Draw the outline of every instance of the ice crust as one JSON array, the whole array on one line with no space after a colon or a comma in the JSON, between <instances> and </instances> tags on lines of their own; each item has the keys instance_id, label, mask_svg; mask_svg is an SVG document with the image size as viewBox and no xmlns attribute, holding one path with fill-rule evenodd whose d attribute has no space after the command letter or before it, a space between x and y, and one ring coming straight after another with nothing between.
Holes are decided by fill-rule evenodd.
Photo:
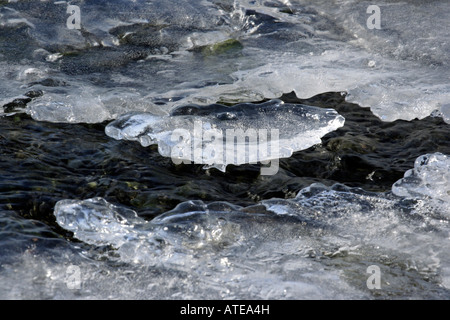
<instances>
[{"instance_id":1,"label":"ice crust","mask_svg":"<svg viewBox=\"0 0 450 320\"><path fill-rule=\"evenodd\" d=\"M384 120L424 118L434 112L448 122L449 80L449 20L446 1L416 1L412 3L383 1L377 3L381 11L381 29L369 29L367 25L369 1L312 1L292 2L239 0L232 3L225 1L138 1L116 0L107 2L93 1L80 3L82 30L71 30L66 27L66 8L64 2L21 1L4 4L0 9L0 26L5 42L17 47L29 46L19 53L6 47L0 54L10 70L1 74L9 81L0 83L1 102L5 104L26 93L26 89L43 90L44 94L27 104L25 110L38 120L57 122L84 122L95 123L116 118L124 113L135 111L169 114L172 108L189 103L206 105L218 102L247 102L278 98L281 94L293 91L301 98L308 98L316 94L331 91L347 92L346 100L372 109L375 114ZM21 77L22 69L35 68L37 80ZM47 79L57 80L54 86L43 85Z\"/></svg>"}]
</instances>

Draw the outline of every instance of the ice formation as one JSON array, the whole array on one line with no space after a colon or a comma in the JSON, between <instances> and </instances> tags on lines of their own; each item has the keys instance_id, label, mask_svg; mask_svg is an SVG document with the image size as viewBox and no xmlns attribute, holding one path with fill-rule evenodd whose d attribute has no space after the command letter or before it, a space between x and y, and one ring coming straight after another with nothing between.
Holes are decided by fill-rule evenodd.
<instances>
[{"instance_id":1,"label":"ice formation","mask_svg":"<svg viewBox=\"0 0 450 320\"><path fill-rule=\"evenodd\" d=\"M417 160L415 168L405 173L405 177L394 184L393 193L399 197L383 193L368 192L358 188L350 188L339 184L329 187L317 183L301 190L294 199L278 199L264 200L255 206L241 207L225 202L214 202L208 205L201 201L192 201L181 203L173 210L159 216L150 221L146 221L138 216L133 210L111 204L101 197L85 200L63 200L57 203L54 211L58 222L64 228L73 232L77 238L92 244L99 245L112 244L117 247L134 242L140 243L149 239L163 238L172 233L176 238L180 236L199 245L199 242L230 238L230 244L237 242L244 227L239 225L239 219L245 220L250 216L256 220L292 218L292 223L304 224L308 228L316 229L341 228L346 229L361 240L366 237L374 237L383 242L381 234L375 235L376 231L390 233L391 228L401 228L401 224L389 225L395 220L408 219L401 212L405 207L404 200L420 200L425 195L429 198L438 199L446 205L438 209L448 217L450 210L450 199L446 190L449 161L448 157L439 153L421 156ZM378 215L381 223L384 219L388 224L381 226L387 230L378 230L379 225L375 223L373 231L356 226L364 220L368 223ZM429 215L431 212L410 204L410 214ZM213 225L222 226L221 230L207 229ZM339 227L339 221L344 221L347 223ZM445 190L444 194L436 190ZM351 228L348 223L354 224ZM425 176L427 181L422 180Z\"/></svg>"},{"instance_id":2,"label":"ice formation","mask_svg":"<svg viewBox=\"0 0 450 320\"><path fill-rule=\"evenodd\" d=\"M376 1L381 13L381 29L367 28L369 1L343 0L286 1L270 0L157 0L153 1L127 0L97 1L71 1L81 9L81 29L67 29L67 1L0 1L0 116L26 112L38 121L98 123L116 119L106 130L114 138L137 140L144 145L157 143L160 153L178 160L192 160L222 169L229 163L243 163L268 159L257 152L248 154L255 158L215 159L182 152L208 148L213 139L194 140L195 123L202 122L202 132L212 129L279 129L279 158L319 142L321 136L343 125L343 119L331 110L269 102L265 105L241 104L275 98L292 91L301 99L329 91L346 92L345 99L369 108L384 121L440 116L450 124L449 15L448 0ZM56 221L83 243L73 244L56 235L49 240L34 235L52 231L49 226L13 217L10 209L0 211L2 258L0 269L0 296L9 298L60 298L241 299L305 299L374 298L366 286L367 268L375 264L382 269L382 289L376 297L448 298L450 290L449 225L449 156L435 152L418 158L414 167L392 186L392 192L376 193L337 184L331 188L317 183L301 190L294 199L266 199L246 208L223 202L188 201L149 221L131 209L98 197L86 200L60 200L55 208ZM80 268L81 285L76 291L67 287L67 269L74 265ZM170 137L177 129L194 139L171 141ZM252 109L266 106L268 112L278 110L270 120ZM229 109L215 103L238 106Z\"/></svg>"},{"instance_id":3,"label":"ice formation","mask_svg":"<svg viewBox=\"0 0 450 320\"><path fill-rule=\"evenodd\" d=\"M392 191L395 195L411 199L425 199L441 210L438 210L448 217L450 217L450 158L446 155L440 153L424 155L418 158L415 163L414 169L411 169L406 172L404 178L396 182L392 187Z\"/></svg>"},{"instance_id":4,"label":"ice formation","mask_svg":"<svg viewBox=\"0 0 450 320\"><path fill-rule=\"evenodd\" d=\"M180 203L176 208L149 221L139 217L133 210L110 204L104 198L94 198L86 200L63 200L57 203L54 213L60 226L74 233L75 238L95 246L111 245L121 261L133 264L168 270L174 274L189 272L191 277L211 277L212 283L206 284L202 290L220 291L221 297L241 296L264 297L282 297L281 288L290 287L284 297L303 297L313 283L317 291L312 295L325 297L328 289L338 295L338 290L330 282L326 291L323 285L327 274L337 276L333 283L346 288L354 279L334 273L344 265L349 273L365 272L366 267L375 263L383 268L383 292L394 292L405 286L398 282L397 269L406 264L408 273L417 272L422 277L437 279L441 286L449 288L450 262L447 252L449 230L448 226L449 198L442 198L446 205L439 208L441 215L432 215L437 209L426 200L420 205L414 202L419 198L408 199L387 193L374 193L337 184L331 188L316 183L302 190L292 199L269 199L248 207L241 207L225 202L215 202L207 204L201 201L191 201ZM438 154L425 156L434 160L413 169L414 175L429 169L444 173L449 160ZM416 188L416 181L405 181L411 173L400 181L404 189ZM440 184L440 180L430 178L429 185ZM249 281L251 287L242 286L241 281ZM420 294L410 286L410 295ZM403 281L414 283L414 276ZM434 232L428 232L428 228L435 228ZM196 292L188 290L187 296ZM328 267L328 273L322 271Z\"/></svg>"},{"instance_id":5,"label":"ice formation","mask_svg":"<svg viewBox=\"0 0 450 320\"><path fill-rule=\"evenodd\" d=\"M217 168L224 171L229 164L240 165L246 163L254 163L290 157L293 152L305 149L320 142L322 136L343 126L345 119L332 109L326 109L298 104L286 104L279 100L273 100L260 104L239 104L232 107L217 104L206 106L189 105L177 108L168 116L158 116L147 113L132 113L123 115L106 126L105 131L107 135L116 139L133 140L138 141L145 147L157 143L159 152L162 156L171 157L174 162L179 163L186 161Z\"/></svg>"},{"instance_id":6,"label":"ice formation","mask_svg":"<svg viewBox=\"0 0 450 320\"><path fill-rule=\"evenodd\" d=\"M102 122L132 111L168 114L172 108L189 103L206 105L218 102L249 102L277 98L283 93L294 91L301 98L308 98L316 94L331 91L347 92L346 100L372 109L375 114L384 120L424 118L437 110L448 123L449 79L449 37L447 1L419 1L412 3L380 1L381 29L367 29L367 9L371 3L367 1L310 1L282 3L278 1L234 1L232 5L226 1L151 1L114 0L106 2L94 1L81 3L82 22L80 30L66 28L67 16L65 2L11 2L0 6L0 25L3 42L12 44L0 50L0 54L7 63L9 71L0 73L9 81L0 83L1 101L3 106L30 90L42 90L44 94L32 100L22 109L38 120L58 122ZM21 76L22 70L34 69L34 79ZM427 24L431 19L437 28Z\"/></svg>"}]
</instances>

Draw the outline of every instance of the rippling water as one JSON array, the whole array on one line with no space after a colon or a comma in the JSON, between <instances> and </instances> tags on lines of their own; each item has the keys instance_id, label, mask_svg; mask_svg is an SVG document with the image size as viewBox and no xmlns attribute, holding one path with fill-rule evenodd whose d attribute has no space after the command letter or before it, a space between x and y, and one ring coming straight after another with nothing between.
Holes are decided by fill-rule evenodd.
<instances>
[{"instance_id":1,"label":"rippling water","mask_svg":"<svg viewBox=\"0 0 450 320\"><path fill-rule=\"evenodd\" d=\"M368 1L187 1L71 1L80 11L80 28L69 28L66 2L34 1L0 1L0 280L1 298L62 299L337 299L446 299L450 298L450 263L448 252L450 237L450 159L449 14L447 1L379 1L381 29L369 29ZM218 129L235 128L279 129L281 143L286 149L275 175L262 175L260 163L205 167L201 164L175 164L164 148L169 133L201 120ZM368 283L374 265L379 271L380 288L371 289Z\"/></svg>"}]
</instances>

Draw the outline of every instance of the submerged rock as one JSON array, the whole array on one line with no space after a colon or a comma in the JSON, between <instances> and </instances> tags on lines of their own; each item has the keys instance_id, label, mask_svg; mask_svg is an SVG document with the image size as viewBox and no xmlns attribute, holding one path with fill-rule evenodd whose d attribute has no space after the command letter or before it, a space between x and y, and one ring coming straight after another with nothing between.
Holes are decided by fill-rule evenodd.
<instances>
[{"instance_id":1,"label":"submerged rock","mask_svg":"<svg viewBox=\"0 0 450 320\"><path fill-rule=\"evenodd\" d=\"M216 43L208 45L202 46L198 48L194 48L195 50L193 51L198 51L202 53L202 54L206 56L213 55L217 55L225 53L232 50L240 50L244 47L243 46L238 40L233 39L230 39Z\"/></svg>"}]
</instances>

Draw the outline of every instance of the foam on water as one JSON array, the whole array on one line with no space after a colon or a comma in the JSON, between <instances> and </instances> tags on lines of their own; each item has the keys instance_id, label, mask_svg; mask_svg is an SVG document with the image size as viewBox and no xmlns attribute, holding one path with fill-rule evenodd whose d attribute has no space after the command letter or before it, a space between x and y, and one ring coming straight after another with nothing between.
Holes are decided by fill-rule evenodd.
<instances>
[{"instance_id":1,"label":"foam on water","mask_svg":"<svg viewBox=\"0 0 450 320\"><path fill-rule=\"evenodd\" d=\"M209 104L219 101L228 102L256 101L265 98L277 98L283 93L294 91L301 99L329 91L347 91L347 100L369 108L384 120L424 118L434 111L448 121L449 80L448 13L446 1L404 3L383 0L377 3L381 11L381 29L369 29L367 25L369 1L304 1L300 2L254 1L178 1L119 1L79 3L82 14L82 30L71 30L66 27L67 16L64 5L50 2L13 2L0 7L0 25L6 41L18 46L28 46L28 50L23 51L19 66L45 68L51 71L50 78L61 79L60 85L45 86L39 81L20 80L14 90L0 89L8 93L2 100L22 94L17 86L44 90L44 95L30 102L26 109L35 119L58 122L101 122L131 111L146 111L168 114L172 108L186 103ZM6 50L3 54L7 60L19 60L15 52ZM39 80L44 80L50 76L46 74Z\"/></svg>"},{"instance_id":2,"label":"foam on water","mask_svg":"<svg viewBox=\"0 0 450 320\"><path fill-rule=\"evenodd\" d=\"M273 100L260 104L239 104L232 107L217 104L203 107L196 105L183 106L173 110L170 116L158 116L148 113L137 113L125 114L106 126L105 131L107 135L119 140L127 140L138 141L145 147L150 145L157 144L159 153L163 156L170 157L177 162L186 161L198 164L206 164L206 168L214 167L224 171L229 164L240 165L246 163L253 163L290 157L295 151L302 150L319 143L322 136L343 126L345 119L332 109L325 109L297 104L286 104L279 100Z\"/></svg>"}]
</instances>

